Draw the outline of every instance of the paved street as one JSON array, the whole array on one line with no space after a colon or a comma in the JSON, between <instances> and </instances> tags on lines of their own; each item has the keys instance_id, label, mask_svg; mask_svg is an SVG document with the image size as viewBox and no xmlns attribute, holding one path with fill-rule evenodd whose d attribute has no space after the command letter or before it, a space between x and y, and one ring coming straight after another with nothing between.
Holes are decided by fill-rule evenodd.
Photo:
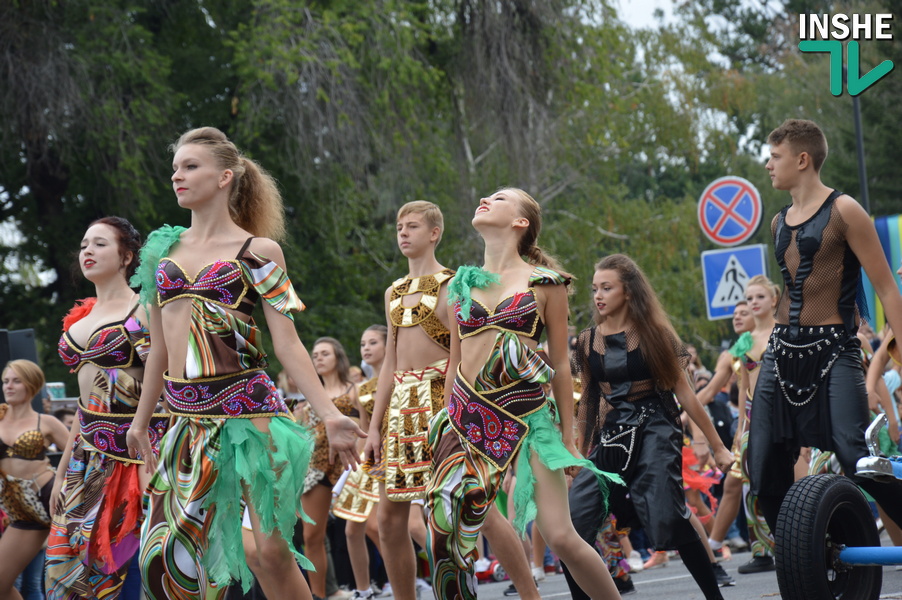
<instances>
[{"instance_id":1,"label":"paved street","mask_svg":"<svg viewBox=\"0 0 902 600\"><path fill-rule=\"evenodd\" d=\"M634 575L637 593L627 596L631 599L642 600L704 600L702 596L688 572L678 558L671 558L668 567L639 573ZM766 598L780 598L775 572L746 575L741 575L736 572L737 568L751 557L749 553L734 554L733 560L722 563L724 567L736 580L736 586L721 589L725 600L748 600ZM880 599L902 599L902 570L896 570L896 567L885 567L883 589ZM570 598L564 575L549 575L540 585L540 592L543 598ZM489 583L481 584L479 590L480 599L493 600L505 598L503 593L510 583L506 581L501 583Z\"/></svg>"}]
</instances>

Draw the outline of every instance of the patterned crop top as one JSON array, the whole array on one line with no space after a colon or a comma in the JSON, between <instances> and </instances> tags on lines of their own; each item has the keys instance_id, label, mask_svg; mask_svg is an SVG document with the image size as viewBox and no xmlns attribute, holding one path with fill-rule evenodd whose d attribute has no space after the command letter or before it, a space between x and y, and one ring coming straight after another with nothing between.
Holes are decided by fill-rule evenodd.
<instances>
[{"instance_id":1,"label":"patterned crop top","mask_svg":"<svg viewBox=\"0 0 902 600\"><path fill-rule=\"evenodd\" d=\"M8 444L0 438L0 459L7 458L15 458L32 461L44 460L46 456L46 451L43 434L41 432L40 426L41 414L38 412L38 420L37 429L23 432L16 439L13 444ZM4 417L9 406L4 404L0 408L0 420Z\"/></svg>"},{"instance_id":2,"label":"patterned crop top","mask_svg":"<svg viewBox=\"0 0 902 600\"><path fill-rule=\"evenodd\" d=\"M266 353L263 348L262 334L251 313L260 298L282 315L294 319L291 313L304 311L305 306L297 295L284 269L274 261L255 253L250 247L252 238L248 238L235 258L215 261L202 268L194 278L189 277L182 267L169 258L154 259L156 270L152 279L145 273L141 274L142 299L155 297L165 314L167 305L177 300L191 305L182 325L173 323L174 327L184 327L187 339L187 355L180 377L187 379L214 377L267 367ZM159 256L167 254L178 241L179 229L165 227L151 233L145 246L160 246ZM155 289L145 290L151 284Z\"/></svg>"},{"instance_id":3,"label":"patterned crop top","mask_svg":"<svg viewBox=\"0 0 902 600\"><path fill-rule=\"evenodd\" d=\"M147 329L133 317L137 304L122 321L116 322L101 326L90 335L84 348L78 345L72 338L67 327L60 338L58 345L58 352L64 364L69 367L71 372L76 373L87 363L105 370L129 368L135 364L135 360L142 361L149 349L149 335Z\"/></svg>"},{"instance_id":4,"label":"patterned crop top","mask_svg":"<svg viewBox=\"0 0 902 600\"><path fill-rule=\"evenodd\" d=\"M195 298L250 315L259 296L255 289L249 287L243 275L240 260L254 237L247 239L234 260L218 260L201 268L194 278L191 278L179 264L167 257L160 260L156 273L156 281L158 304L162 306L175 300L187 298Z\"/></svg>"},{"instance_id":5,"label":"patterned crop top","mask_svg":"<svg viewBox=\"0 0 902 600\"><path fill-rule=\"evenodd\" d=\"M539 314L534 285L554 285L569 284L570 279L552 270L536 266L529 279L529 288L504 298L492 309L473 298L467 318L461 308L462 302L458 299L453 306L459 334L461 339L476 335L488 329L494 329L526 337L538 342L544 329L544 325Z\"/></svg>"}]
</instances>

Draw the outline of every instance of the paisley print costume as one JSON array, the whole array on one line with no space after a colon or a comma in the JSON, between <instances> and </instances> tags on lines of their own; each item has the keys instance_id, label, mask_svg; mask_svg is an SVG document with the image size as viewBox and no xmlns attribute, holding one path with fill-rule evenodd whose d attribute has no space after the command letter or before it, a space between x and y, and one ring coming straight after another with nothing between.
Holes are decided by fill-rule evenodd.
<instances>
[{"instance_id":1,"label":"paisley print costume","mask_svg":"<svg viewBox=\"0 0 902 600\"><path fill-rule=\"evenodd\" d=\"M493 309L469 297L469 288L482 286L498 277L474 267L462 267L449 287L459 336L463 339L490 330L496 330L495 342L485 363L473 382L467 381L458 370L447 409L440 410L430 425L429 440L433 456L433 475L426 492L428 531L427 551L432 569L433 587L437 598L476 598L474 564L477 537L509 466L516 459L518 476L514 494L516 520L513 525L521 532L536 515L535 480L529 461L533 453L552 471L576 465L588 468L597 474L599 487L606 491L607 476L584 459L577 459L567 450L554 423L551 404L540 385L551 381L555 371L520 338L528 338L538 342L544 327L539 314L535 285L564 285L570 282L556 272L537 266L529 278L529 288L505 298Z\"/></svg>"}]
</instances>

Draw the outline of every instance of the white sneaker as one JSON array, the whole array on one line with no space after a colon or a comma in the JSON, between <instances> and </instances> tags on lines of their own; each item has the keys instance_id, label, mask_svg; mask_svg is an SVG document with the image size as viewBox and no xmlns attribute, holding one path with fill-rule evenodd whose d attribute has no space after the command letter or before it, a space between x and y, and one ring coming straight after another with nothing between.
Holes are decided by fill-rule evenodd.
<instances>
[{"instance_id":1,"label":"white sneaker","mask_svg":"<svg viewBox=\"0 0 902 600\"><path fill-rule=\"evenodd\" d=\"M390 582L386 582L386 583L378 597L388 597L393 596L393 594Z\"/></svg>"},{"instance_id":2,"label":"white sneaker","mask_svg":"<svg viewBox=\"0 0 902 600\"><path fill-rule=\"evenodd\" d=\"M630 573L638 573L644 569L644 562L639 552L634 550L627 559L627 562L630 568Z\"/></svg>"},{"instance_id":3,"label":"white sneaker","mask_svg":"<svg viewBox=\"0 0 902 600\"><path fill-rule=\"evenodd\" d=\"M534 580L538 582L546 580L546 575L543 567L532 567L532 573Z\"/></svg>"},{"instance_id":4,"label":"white sneaker","mask_svg":"<svg viewBox=\"0 0 902 600\"><path fill-rule=\"evenodd\" d=\"M428 581L423 578L418 577L415 582L415 586L418 591L427 591L431 593L432 588Z\"/></svg>"}]
</instances>

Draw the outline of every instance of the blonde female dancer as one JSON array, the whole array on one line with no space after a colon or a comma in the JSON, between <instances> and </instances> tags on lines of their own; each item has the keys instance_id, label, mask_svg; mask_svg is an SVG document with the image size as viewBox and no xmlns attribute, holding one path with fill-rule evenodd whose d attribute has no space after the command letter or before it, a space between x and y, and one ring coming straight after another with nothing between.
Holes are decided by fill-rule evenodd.
<instances>
[{"instance_id":1,"label":"blonde female dancer","mask_svg":"<svg viewBox=\"0 0 902 600\"><path fill-rule=\"evenodd\" d=\"M367 536L381 553L378 529L378 520L373 508L379 500L379 482L361 469L350 474L333 507L333 514L346 520L345 529L349 556L356 586L355 598L367 598L371 597L369 570L369 556L366 543ZM372 416L378 379L386 354L387 325L372 325L365 330L361 337L360 348L362 360L373 368L374 377L362 383L357 390L359 402L362 409L361 420L369 423ZM416 514L420 511L412 511L412 516L422 516Z\"/></svg>"},{"instance_id":2,"label":"blonde female dancer","mask_svg":"<svg viewBox=\"0 0 902 600\"><path fill-rule=\"evenodd\" d=\"M540 205L522 189L502 189L479 202L472 223L485 242L485 267L462 267L449 285L450 317L458 329L452 339L450 367L457 376L446 380L446 406L430 423L429 440L433 450L433 476L427 489L427 515L429 527L429 554L435 594L438 598L476 598L476 584L473 569L476 539L509 465L517 459L518 481L515 489L516 525L520 532L534 518L550 548L567 563L582 587L592 591L594 598L614 599L620 596L600 555L570 526L564 470L580 466L592 471L599 491L606 490L606 477L579 454L574 441L572 391L567 342L568 294L569 276L535 244L541 228ZM540 384L551 381L561 429L555 428L551 404ZM546 328L549 365L536 354L537 342Z\"/></svg>"},{"instance_id":3,"label":"blonde female dancer","mask_svg":"<svg viewBox=\"0 0 902 600\"><path fill-rule=\"evenodd\" d=\"M131 456L144 459L148 472L155 472L148 489L148 516L143 528L141 554L145 592L152 598L221 598L231 580L240 580L247 590L253 578L242 548L242 512L248 507L257 553L250 563L266 595L271 598L312 598L296 561L309 568L313 565L292 547L291 538L301 508L299 496L312 450L311 434L295 423L271 379L263 371L267 364L260 332L251 315L259 300L280 361L324 422L330 441L330 456L338 455L343 465L357 464L356 437L365 435L352 420L340 414L323 390L309 355L297 335L291 315L304 309L286 273L283 252L274 239L284 233L282 201L274 181L258 164L243 156L222 132L212 127L187 131L174 145L172 185L179 205L192 213L190 229L166 227L151 234L142 252L139 273L143 298L150 302L150 330L154 344L147 360L141 402L127 437ZM157 400L162 392L175 419L160 448L159 469L153 457L147 427Z\"/></svg>"},{"instance_id":4,"label":"blonde female dancer","mask_svg":"<svg viewBox=\"0 0 902 600\"><path fill-rule=\"evenodd\" d=\"M53 416L39 414L32 407L32 399L42 388L45 382L44 375L39 366L28 360L12 360L5 366L2 375L2 385L5 404L0 405L0 507L11 522L0 538L0 598L22 600L22 595L13 587L16 579L38 554L47 539L50 525L49 506L54 480L54 472L46 455L47 446L65 447L69 435L64 425Z\"/></svg>"}]
</instances>

